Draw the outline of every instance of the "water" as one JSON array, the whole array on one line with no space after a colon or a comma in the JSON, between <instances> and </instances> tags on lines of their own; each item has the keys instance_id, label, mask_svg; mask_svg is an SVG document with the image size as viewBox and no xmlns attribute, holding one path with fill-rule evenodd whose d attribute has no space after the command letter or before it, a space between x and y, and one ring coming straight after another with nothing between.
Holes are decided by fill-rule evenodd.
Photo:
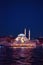
<instances>
[{"instance_id":1,"label":"water","mask_svg":"<svg viewBox=\"0 0 43 65\"><path fill-rule=\"evenodd\" d=\"M10 47L2 46L0 46L0 65L43 65L43 48L42 47L32 48L34 49L24 48L19 48L15 49Z\"/></svg>"}]
</instances>

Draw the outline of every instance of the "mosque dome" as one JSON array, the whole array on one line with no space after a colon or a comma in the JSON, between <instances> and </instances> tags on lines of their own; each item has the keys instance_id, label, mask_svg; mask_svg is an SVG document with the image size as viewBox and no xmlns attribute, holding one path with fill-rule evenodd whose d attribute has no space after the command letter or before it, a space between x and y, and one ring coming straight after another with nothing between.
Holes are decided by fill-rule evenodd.
<instances>
[{"instance_id":1,"label":"mosque dome","mask_svg":"<svg viewBox=\"0 0 43 65\"><path fill-rule=\"evenodd\" d=\"M19 34L18 37L25 37L25 34Z\"/></svg>"},{"instance_id":2,"label":"mosque dome","mask_svg":"<svg viewBox=\"0 0 43 65\"><path fill-rule=\"evenodd\" d=\"M26 36L24 35L26 34L19 34L17 38L14 40L24 42L28 40Z\"/></svg>"}]
</instances>

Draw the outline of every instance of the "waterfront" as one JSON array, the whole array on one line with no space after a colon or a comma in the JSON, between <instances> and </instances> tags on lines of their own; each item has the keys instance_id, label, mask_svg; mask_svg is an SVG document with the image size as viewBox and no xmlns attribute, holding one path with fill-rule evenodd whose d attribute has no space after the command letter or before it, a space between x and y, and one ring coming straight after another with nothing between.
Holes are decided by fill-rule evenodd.
<instances>
[{"instance_id":1,"label":"waterfront","mask_svg":"<svg viewBox=\"0 0 43 65\"><path fill-rule=\"evenodd\" d=\"M43 48L41 46L36 48L31 49L27 48L13 48L6 46L0 46L0 65L43 65Z\"/></svg>"}]
</instances>

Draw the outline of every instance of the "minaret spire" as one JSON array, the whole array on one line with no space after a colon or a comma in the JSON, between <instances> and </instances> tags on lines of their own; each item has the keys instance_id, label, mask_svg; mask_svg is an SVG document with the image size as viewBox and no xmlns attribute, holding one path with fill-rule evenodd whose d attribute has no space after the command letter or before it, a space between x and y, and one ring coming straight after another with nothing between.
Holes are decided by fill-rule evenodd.
<instances>
[{"instance_id":1,"label":"minaret spire","mask_svg":"<svg viewBox=\"0 0 43 65\"><path fill-rule=\"evenodd\" d=\"M26 29L25 27L24 31L25 37L26 35Z\"/></svg>"},{"instance_id":2,"label":"minaret spire","mask_svg":"<svg viewBox=\"0 0 43 65\"><path fill-rule=\"evenodd\" d=\"M30 41L30 29L28 35Z\"/></svg>"}]
</instances>

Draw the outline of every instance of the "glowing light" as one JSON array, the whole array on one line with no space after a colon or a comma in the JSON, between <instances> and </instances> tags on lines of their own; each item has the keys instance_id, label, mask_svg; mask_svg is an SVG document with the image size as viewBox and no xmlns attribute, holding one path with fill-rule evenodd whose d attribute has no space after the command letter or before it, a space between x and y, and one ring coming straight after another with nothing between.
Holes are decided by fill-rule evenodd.
<instances>
[{"instance_id":1,"label":"glowing light","mask_svg":"<svg viewBox=\"0 0 43 65\"><path fill-rule=\"evenodd\" d=\"M24 38L22 36L21 41L23 44L24 42Z\"/></svg>"},{"instance_id":2,"label":"glowing light","mask_svg":"<svg viewBox=\"0 0 43 65\"><path fill-rule=\"evenodd\" d=\"M11 47L18 48L36 48L36 45L34 44L15 44Z\"/></svg>"}]
</instances>

